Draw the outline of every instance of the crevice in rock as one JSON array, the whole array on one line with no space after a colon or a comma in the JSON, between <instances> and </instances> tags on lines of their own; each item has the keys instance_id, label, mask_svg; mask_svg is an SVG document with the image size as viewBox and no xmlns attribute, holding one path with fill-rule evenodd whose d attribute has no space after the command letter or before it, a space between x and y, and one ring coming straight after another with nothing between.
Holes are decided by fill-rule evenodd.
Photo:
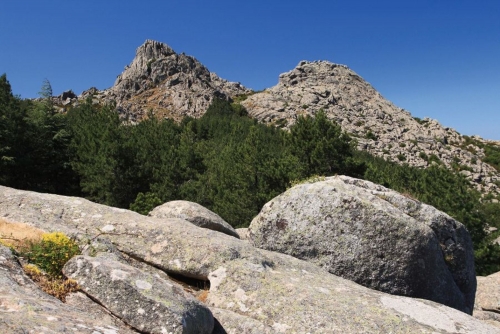
<instances>
[{"instance_id":1,"label":"crevice in rock","mask_svg":"<svg viewBox=\"0 0 500 334\"><path fill-rule=\"evenodd\" d=\"M490 312L498 314L500 314L500 310L496 309L483 308L482 306L481 310L484 311Z\"/></svg>"},{"instance_id":2,"label":"crevice in rock","mask_svg":"<svg viewBox=\"0 0 500 334\"><path fill-rule=\"evenodd\" d=\"M194 294L201 290L210 290L210 282L208 278L204 278L192 277L181 274L177 272L166 270L158 265L145 260L131 253L127 252L123 250L118 251L125 257L133 260L140 263L154 268L166 274L169 279L181 285L188 292Z\"/></svg>"},{"instance_id":3,"label":"crevice in rock","mask_svg":"<svg viewBox=\"0 0 500 334\"><path fill-rule=\"evenodd\" d=\"M98 305L107 313L117 321L119 321L122 323L131 330L137 333L142 334L149 334L149 332L145 332L138 329L132 326L121 318L119 315L115 314L107 308L97 299L92 296L82 289L78 290L91 300Z\"/></svg>"}]
</instances>

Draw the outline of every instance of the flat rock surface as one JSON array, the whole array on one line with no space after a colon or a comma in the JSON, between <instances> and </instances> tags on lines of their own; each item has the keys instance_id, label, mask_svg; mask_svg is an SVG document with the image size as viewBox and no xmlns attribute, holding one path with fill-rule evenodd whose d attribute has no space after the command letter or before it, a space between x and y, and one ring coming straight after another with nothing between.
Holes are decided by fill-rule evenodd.
<instances>
[{"instance_id":1,"label":"flat rock surface","mask_svg":"<svg viewBox=\"0 0 500 334\"><path fill-rule=\"evenodd\" d=\"M390 295L370 289L331 274L318 266L283 254L257 249L238 239L213 231L199 228L183 220L173 219L159 220L128 211L96 204L83 199L21 191L0 186L0 218L24 223L49 231L59 230L76 237L83 242L99 235L108 238L118 250L159 269L191 277L208 278L210 282L210 289L206 302L209 307L229 311L251 319L273 329L275 333L433 333L500 333L499 329L492 327L460 311L429 301ZM219 322L226 332L237 331L233 321L225 322L222 316Z\"/></svg>"}]
</instances>

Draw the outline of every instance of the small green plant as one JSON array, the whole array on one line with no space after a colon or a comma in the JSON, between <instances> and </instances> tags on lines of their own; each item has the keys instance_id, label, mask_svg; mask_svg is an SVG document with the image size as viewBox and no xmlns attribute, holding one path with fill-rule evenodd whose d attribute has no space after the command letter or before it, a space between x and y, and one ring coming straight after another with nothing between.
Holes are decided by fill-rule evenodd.
<instances>
[{"instance_id":1,"label":"small green plant","mask_svg":"<svg viewBox=\"0 0 500 334\"><path fill-rule=\"evenodd\" d=\"M378 138L370 129L366 134L365 137L366 139L370 139L375 141L379 139Z\"/></svg>"},{"instance_id":2,"label":"small green plant","mask_svg":"<svg viewBox=\"0 0 500 334\"><path fill-rule=\"evenodd\" d=\"M152 70L152 66L151 68L152 63L153 63L157 60L154 58L150 60L147 63L147 70L148 74L151 74Z\"/></svg>"},{"instance_id":3,"label":"small green plant","mask_svg":"<svg viewBox=\"0 0 500 334\"><path fill-rule=\"evenodd\" d=\"M420 152L419 155L419 157L425 161L428 161L429 159L428 155L424 152Z\"/></svg>"},{"instance_id":4,"label":"small green plant","mask_svg":"<svg viewBox=\"0 0 500 334\"><path fill-rule=\"evenodd\" d=\"M401 142L400 144L399 142L399 147L406 147L406 143Z\"/></svg>"},{"instance_id":5,"label":"small green plant","mask_svg":"<svg viewBox=\"0 0 500 334\"><path fill-rule=\"evenodd\" d=\"M36 265L31 264L23 265L23 269L28 276L36 283L38 284L43 291L65 302L66 297L69 293L78 291L79 287L76 281L71 279L57 278L53 278L48 275L40 270Z\"/></svg>"},{"instance_id":6,"label":"small green plant","mask_svg":"<svg viewBox=\"0 0 500 334\"><path fill-rule=\"evenodd\" d=\"M438 164L442 164L442 162L437 155L433 154L431 154L428 161L430 163L434 162Z\"/></svg>"},{"instance_id":7,"label":"small green plant","mask_svg":"<svg viewBox=\"0 0 500 334\"><path fill-rule=\"evenodd\" d=\"M403 154L398 154L397 156L398 160L403 161L407 160L406 159L406 156Z\"/></svg>"},{"instance_id":8,"label":"small green plant","mask_svg":"<svg viewBox=\"0 0 500 334\"><path fill-rule=\"evenodd\" d=\"M51 278L62 278L62 268L72 257L80 253L79 248L75 241L69 238L64 234L60 232L54 232L52 233L43 233L40 241L31 241L24 247L18 250L20 255L26 259L30 263L35 265L44 271Z\"/></svg>"},{"instance_id":9,"label":"small green plant","mask_svg":"<svg viewBox=\"0 0 500 334\"><path fill-rule=\"evenodd\" d=\"M298 180L294 180L290 182L290 188L301 184L309 183L313 183L326 180L325 179L325 176L316 175L312 175L306 179Z\"/></svg>"}]
</instances>

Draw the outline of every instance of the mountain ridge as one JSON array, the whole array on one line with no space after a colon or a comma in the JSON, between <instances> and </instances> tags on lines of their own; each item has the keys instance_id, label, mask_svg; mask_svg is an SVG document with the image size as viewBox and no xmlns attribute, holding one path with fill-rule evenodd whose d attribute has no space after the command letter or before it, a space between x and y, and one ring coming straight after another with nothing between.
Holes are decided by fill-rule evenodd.
<instances>
[{"instance_id":1,"label":"mountain ridge","mask_svg":"<svg viewBox=\"0 0 500 334\"><path fill-rule=\"evenodd\" d=\"M148 39L136 51L136 55L132 61L117 78L113 86L105 90L90 89L77 97L69 98L61 94L55 103L63 106L72 105L91 96L95 103L115 103L120 114L132 122L137 122L147 117L151 111L157 118L172 118L178 122L185 116L198 117L202 116L214 98L220 98L242 104L247 110L250 116L263 123L285 128L291 126L299 116L314 115L322 109L328 118L335 121L347 132L357 139L359 149L398 163L407 163L411 166L422 168L435 164L441 164L462 174L482 193L500 193L500 172L491 165L483 161L486 156L484 145L495 147L500 151L500 142L486 140L476 136L471 137L463 136L453 129L442 125L436 120L428 118L420 119L412 116L410 112L396 106L382 95L359 75L347 66L326 61L301 61L294 69L280 75L278 84L259 92L252 91L239 83L226 81L211 72L194 57L177 53L166 44Z\"/></svg>"}]
</instances>

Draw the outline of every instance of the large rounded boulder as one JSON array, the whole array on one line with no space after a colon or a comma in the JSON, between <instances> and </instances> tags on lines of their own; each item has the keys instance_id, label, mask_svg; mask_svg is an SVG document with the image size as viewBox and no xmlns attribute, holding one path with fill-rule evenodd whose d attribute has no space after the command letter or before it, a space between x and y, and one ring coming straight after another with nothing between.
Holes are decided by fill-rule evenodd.
<instances>
[{"instance_id":1,"label":"large rounded boulder","mask_svg":"<svg viewBox=\"0 0 500 334\"><path fill-rule=\"evenodd\" d=\"M366 181L343 176L327 177L322 181L297 185L267 203L251 223L249 230L249 238L256 247L283 253L318 264L334 274L356 282L367 287L392 294L421 298L437 302L471 314L474 306L476 283L472 243L469 233L462 224L439 210L379 185Z\"/></svg>"},{"instance_id":2,"label":"large rounded boulder","mask_svg":"<svg viewBox=\"0 0 500 334\"><path fill-rule=\"evenodd\" d=\"M197 226L220 232L238 238L239 236L235 229L218 215L206 208L196 203L187 201L178 200L176 201L171 201L163 204L153 209L148 215L157 218L180 218L188 221Z\"/></svg>"}]
</instances>

